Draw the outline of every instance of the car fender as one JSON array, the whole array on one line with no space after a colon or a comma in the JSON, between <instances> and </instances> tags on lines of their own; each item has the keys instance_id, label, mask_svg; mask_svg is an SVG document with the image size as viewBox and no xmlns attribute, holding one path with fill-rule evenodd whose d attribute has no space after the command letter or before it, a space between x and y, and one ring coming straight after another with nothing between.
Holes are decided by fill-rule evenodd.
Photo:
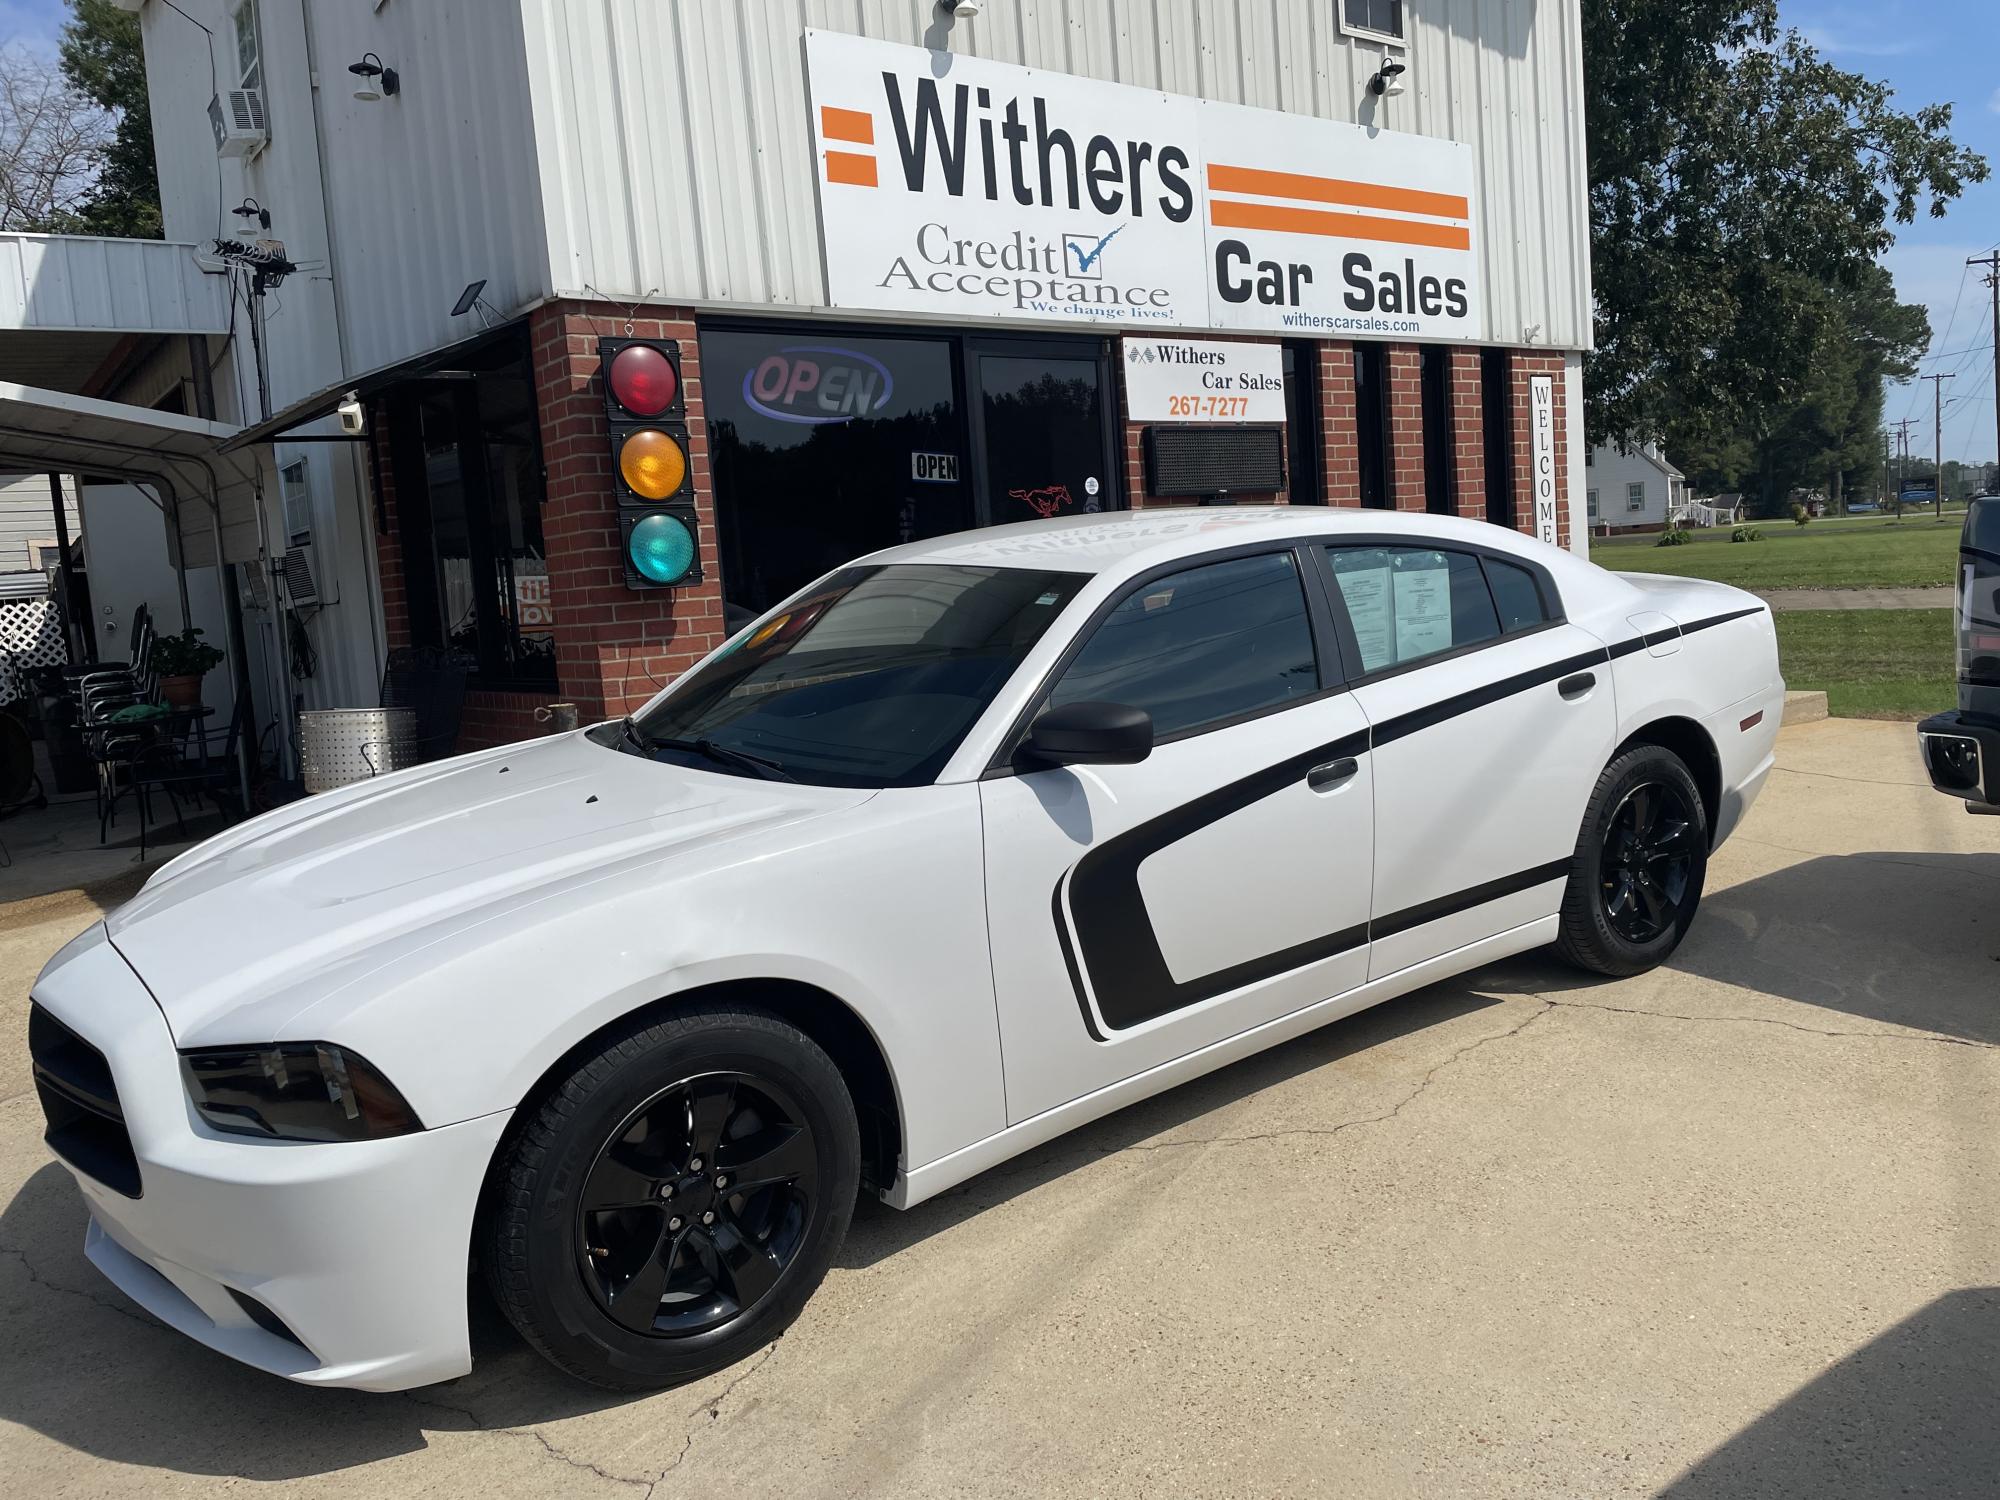
<instances>
[{"instance_id":1,"label":"car fender","mask_svg":"<svg viewBox=\"0 0 2000 1500\"><path fill-rule=\"evenodd\" d=\"M826 991L852 1011L880 1047L897 1092L907 1164L919 1165L1001 1129L1006 1123L987 937L977 787L966 785L890 790L847 812L740 841L708 858L680 856L651 871L575 882L457 929L417 950L386 951L373 971L314 1001L290 1023L295 1033L338 1042L369 1059L402 1091L427 1126L517 1107L568 1052L626 1015L719 982L784 980Z\"/></svg>"}]
</instances>

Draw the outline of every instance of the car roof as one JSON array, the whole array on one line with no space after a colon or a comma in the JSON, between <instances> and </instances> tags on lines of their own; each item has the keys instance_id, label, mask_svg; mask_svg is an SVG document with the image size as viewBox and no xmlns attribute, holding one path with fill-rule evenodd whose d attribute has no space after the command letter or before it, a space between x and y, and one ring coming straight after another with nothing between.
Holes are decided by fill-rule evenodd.
<instances>
[{"instance_id":1,"label":"car roof","mask_svg":"<svg viewBox=\"0 0 2000 1500\"><path fill-rule=\"evenodd\" d=\"M1420 546L1423 542L1471 544L1522 553L1545 564L1568 555L1546 544L1482 520L1381 510L1314 506L1202 507L1179 506L1135 511L1073 515L1001 525L897 546L858 560L868 564L930 563L982 567L1018 567L1091 574L1140 568L1259 541L1324 536L1333 541L1343 536L1388 538Z\"/></svg>"}]
</instances>

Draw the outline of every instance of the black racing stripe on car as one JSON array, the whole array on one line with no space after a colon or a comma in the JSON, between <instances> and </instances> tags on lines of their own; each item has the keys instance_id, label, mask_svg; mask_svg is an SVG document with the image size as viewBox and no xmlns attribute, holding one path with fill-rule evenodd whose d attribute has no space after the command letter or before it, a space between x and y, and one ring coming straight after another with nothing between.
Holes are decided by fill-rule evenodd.
<instances>
[{"instance_id":1,"label":"black racing stripe on car","mask_svg":"<svg viewBox=\"0 0 2000 1500\"><path fill-rule=\"evenodd\" d=\"M1608 647L1608 655L1614 660L1683 636L1737 619L1764 612L1764 606L1757 606L1710 617L1684 625L1671 625L1665 628L1615 642Z\"/></svg>"},{"instance_id":2,"label":"black racing stripe on car","mask_svg":"<svg viewBox=\"0 0 2000 1500\"><path fill-rule=\"evenodd\" d=\"M1377 748L1545 683L1555 682L1587 667L1603 664L1610 659L1606 648L1597 649L1486 684L1386 720L1372 728L1372 744Z\"/></svg>"},{"instance_id":3,"label":"black racing stripe on car","mask_svg":"<svg viewBox=\"0 0 2000 1500\"><path fill-rule=\"evenodd\" d=\"M1571 861L1565 858L1427 901L1370 923L1371 941L1392 936L1424 924L1452 916L1486 903L1526 891L1551 881L1567 877Z\"/></svg>"},{"instance_id":4,"label":"black racing stripe on car","mask_svg":"<svg viewBox=\"0 0 2000 1500\"><path fill-rule=\"evenodd\" d=\"M1682 636L1745 617L1767 612L1767 605L1759 605L1705 618L1682 626L1680 632Z\"/></svg>"},{"instance_id":5,"label":"black racing stripe on car","mask_svg":"<svg viewBox=\"0 0 2000 1500\"><path fill-rule=\"evenodd\" d=\"M1070 937L1062 900L1064 882L1068 877L1066 872L1063 880L1058 880L1052 895L1052 915L1065 967L1081 1012L1085 1027L1092 1040L1102 1042L1107 1040L1097 1024L1088 1002L1074 949Z\"/></svg>"},{"instance_id":6,"label":"black racing stripe on car","mask_svg":"<svg viewBox=\"0 0 2000 1500\"><path fill-rule=\"evenodd\" d=\"M1319 763L1368 753L1368 734L1356 731L1238 779L1135 826L1087 852L1069 872L1068 901L1082 964L1089 972L1104 1025L1119 1030L1340 952L1325 945L1345 934L1332 934L1181 983L1172 978L1138 883L1138 867L1149 856L1301 780ZM1366 942L1365 932L1346 946Z\"/></svg>"}]
</instances>

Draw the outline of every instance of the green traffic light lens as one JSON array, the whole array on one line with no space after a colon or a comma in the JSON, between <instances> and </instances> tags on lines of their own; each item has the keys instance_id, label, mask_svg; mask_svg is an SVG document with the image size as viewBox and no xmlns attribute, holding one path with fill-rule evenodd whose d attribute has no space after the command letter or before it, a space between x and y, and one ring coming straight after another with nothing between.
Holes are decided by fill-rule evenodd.
<instances>
[{"instance_id":1,"label":"green traffic light lens","mask_svg":"<svg viewBox=\"0 0 2000 1500\"><path fill-rule=\"evenodd\" d=\"M634 524L627 542L628 554L637 573L656 584L673 584L682 580L692 569L695 559L695 541L686 524L679 517L655 513L643 517Z\"/></svg>"}]
</instances>

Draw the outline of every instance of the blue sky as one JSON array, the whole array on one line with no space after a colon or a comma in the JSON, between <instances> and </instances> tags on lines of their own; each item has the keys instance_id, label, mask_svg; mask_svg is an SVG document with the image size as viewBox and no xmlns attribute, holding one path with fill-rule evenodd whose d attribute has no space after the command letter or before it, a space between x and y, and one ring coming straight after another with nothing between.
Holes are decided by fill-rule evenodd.
<instances>
[{"instance_id":1,"label":"blue sky","mask_svg":"<svg viewBox=\"0 0 2000 1500\"><path fill-rule=\"evenodd\" d=\"M2000 0L1781 0L1781 15L1842 66L1891 83L1905 108L1943 100L1954 104L1954 136L1989 157L1997 176L1965 194L1942 220L1924 217L1901 231L1888 260L1903 299L1923 302L1930 310L1934 339L1923 372L1953 372L1945 388L1951 401L1942 426L1945 458L1995 458L1990 305L1978 278L1966 275L1965 258L2000 245L2000 69ZM65 13L61 0L0 0L0 46L14 40L50 52ZM1929 453L1932 445L1930 385L1890 391L1887 415L1892 421L1910 415L1921 424L1912 430L1913 451Z\"/></svg>"},{"instance_id":2,"label":"blue sky","mask_svg":"<svg viewBox=\"0 0 2000 1500\"><path fill-rule=\"evenodd\" d=\"M1934 341L1921 373L1954 373L1944 388L1949 403L1943 421L1944 458L1995 459L1991 296L1976 274L1966 275L1965 259L2000 245L2000 69L2000 5L1994 0L1878 0L1872 4L1839 3L1835 0L1781 0L1781 14L1840 66L1892 84L1899 104L1909 110L1934 101L1954 104L1953 137L1986 156L1996 175L1958 199L1941 220L1921 214L1915 224L1902 228L1887 260L1903 300L1924 302L1930 312ZM1891 422L1910 416L1921 424L1911 429L1912 451L1927 456L1933 449L1931 384L1924 380L1889 392L1886 415Z\"/></svg>"}]
</instances>

